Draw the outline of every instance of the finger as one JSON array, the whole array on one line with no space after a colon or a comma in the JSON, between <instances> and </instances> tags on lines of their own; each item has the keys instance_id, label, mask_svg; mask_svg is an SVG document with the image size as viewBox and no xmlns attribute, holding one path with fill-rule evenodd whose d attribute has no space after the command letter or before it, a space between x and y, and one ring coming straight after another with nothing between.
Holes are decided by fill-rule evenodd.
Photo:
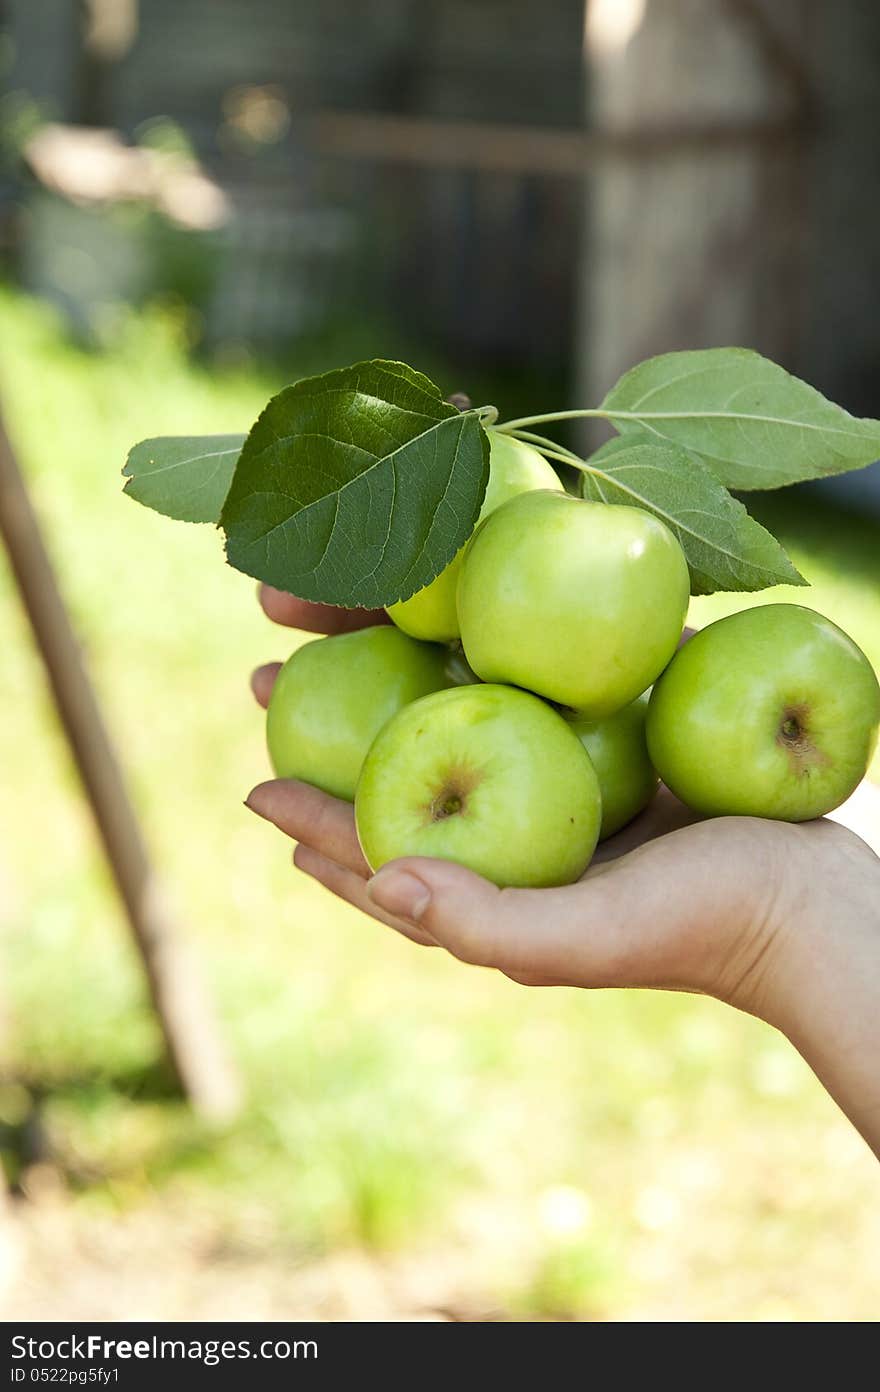
<instances>
[{"instance_id":1,"label":"finger","mask_svg":"<svg viewBox=\"0 0 880 1392\"><path fill-rule=\"evenodd\" d=\"M272 689L282 665L279 661L260 666L252 673L250 681L252 691L258 703L264 708L268 707Z\"/></svg>"},{"instance_id":2,"label":"finger","mask_svg":"<svg viewBox=\"0 0 880 1392\"><path fill-rule=\"evenodd\" d=\"M294 780L272 780L259 785L249 794L245 805L295 840L310 847L365 878L370 873L358 843L352 805L329 795L310 785Z\"/></svg>"},{"instance_id":3,"label":"finger","mask_svg":"<svg viewBox=\"0 0 880 1392\"><path fill-rule=\"evenodd\" d=\"M558 979L535 973L520 971L499 969L510 980L516 984L528 987L548 987L566 984Z\"/></svg>"},{"instance_id":4,"label":"finger","mask_svg":"<svg viewBox=\"0 0 880 1392\"><path fill-rule=\"evenodd\" d=\"M594 885L579 884L557 889L498 889L494 884L451 862L420 858L389 863L367 882L366 896L374 906L429 933L440 945L465 962L499 969L516 981L601 986L624 984L628 970L626 934L614 913L600 878Z\"/></svg>"},{"instance_id":5,"label":"finger","mask_svg":"<svg viewBox=\"0 0 880 1392\"><path fill-rule=\"evenodd\" d=\"M764 907L743 901L743 865L760 865L766 839L765 824L748 819L727 819L720 838L717 823L707 822L668 833L589 873L581 882L557 889L500 889L457 864L421 858L389 863L367 883L367 897L384 911L422 929L463 961L499 969L516 980L595 987L621 986L714 991L725 946L746 921L763 921Z\"/></svg>"},{"instance_id":6,"label":"finger","mask_svg":"<svg viewBox=\"0 0 880 1392\"><path fill-rule=\"evenodd\" d=\"M293 860L297 868L320 883L335 895L421 946L437 946L436 942L422 930L380 910L366 896L366 882L363 876L335 862L310 847L300 844L294 852Z\"/></svg>"},{"instance_id":7,"label":"finger","mask_svg":"<svg viewBox=\"0 0 880 1392\"><path fill-rule=\"evenodd\" d=\"M259 601L268 618L278 624L306 631L327 634L338 634L378 624L391 622L384 610L348 609L305 601L263 583L259 590Z\"/></svg>"}]
</instances>

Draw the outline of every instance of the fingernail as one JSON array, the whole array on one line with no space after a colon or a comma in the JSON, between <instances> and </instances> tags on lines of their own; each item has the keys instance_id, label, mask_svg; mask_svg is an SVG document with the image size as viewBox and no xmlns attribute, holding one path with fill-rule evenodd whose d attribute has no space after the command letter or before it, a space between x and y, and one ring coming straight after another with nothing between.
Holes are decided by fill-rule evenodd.
<instances>
[{"instance_id":1,"label":"fingernail","mask_svg":"<svg viewBox=\"0 0 880 1392\"><path fill-rule=\"evenodd\" d=\"M262 816L266 815L260 805L262 785L257 785L248 795L244 802L244 806L258 815Z\"/></svg>"},{"instance_id":2,"label":"fingernail","mask_svg":"<svg viewBox=\"0 0 880 1392\"><path fill-rule=\"evenodd\" d=\"M413 923L418 923L427 911L431 897L429 887L414 875L406 871L393 869L388 871L380 870L368 883L366 888L367 896L380 908L388 913Z\"/></svg>"}]
</instances>

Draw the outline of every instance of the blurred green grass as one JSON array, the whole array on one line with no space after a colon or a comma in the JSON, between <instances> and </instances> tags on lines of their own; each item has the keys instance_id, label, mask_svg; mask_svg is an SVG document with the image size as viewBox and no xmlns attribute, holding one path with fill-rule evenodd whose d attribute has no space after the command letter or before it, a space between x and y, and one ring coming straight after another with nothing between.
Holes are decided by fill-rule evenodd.
<instances>
[{"instance_id":1,"label":"blurred green grass","mask_svg":"<svg viewBox=\"0 0 880 1392\"><path fill-rule=\"evenodd\" d=\"M181 328L166 312L125 316L105 352L88 353L68 342L47 308L0 291L0 389L59 572L154 850L210 981L249 1090L246 1114L224 1132L207 1132L169 1092L143 987L7 572L0 567L0 764L0 917L11 1030L0 1095L0 1138L10 1170L27 1164L38 1118L41 1161L55 1167L73 1205L118 1210L166 1198L201 1210L227 1243L290 1255L291 1262L347 1245L453 1256L461 1284L522 1317L870 1319L880 1263L875 1169L866 1149L786 1043L766 1027L707 1000L647 993L534 992L417 949L335 902L291 869L288 844L242 809L242 797L267 771L260 716L246 689L255 662L287 655L296 638L270 627L255 606L252 583L225 567L216 531L169 523L122 497L119 471L130 443L149 434L245 429L282 380L381 346L341 340L313 346L287 367L212 367L189 361ZM804 497L760 504L815 589L793 593L847 627L880 667L880 610L875 529ZM700 620L742 605L741 596L696 601ZM509 413L533 407L523 387L498 403ZM441 363L416 361L458 387Z\"/></svg>"}]
</instances>

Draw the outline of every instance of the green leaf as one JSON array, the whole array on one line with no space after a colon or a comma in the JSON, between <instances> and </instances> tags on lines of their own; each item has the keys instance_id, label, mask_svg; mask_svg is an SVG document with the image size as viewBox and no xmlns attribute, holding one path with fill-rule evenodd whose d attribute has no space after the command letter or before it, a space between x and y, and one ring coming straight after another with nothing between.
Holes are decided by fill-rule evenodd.
<instances>
[{"instance_id":1,"label":"green leaf","mask_svg":"<svg viewBox=\"0 0 880 1392\"><path fill-rule=\"evenodd\" d=\"M124 491L138 501L171 518L192 522L218 522L245 435L218 435L190 437L162 437L141 441L130 450L123 472L128 478Z\"/></svg>"},{"instance_id":2,"label":"green leaf","mask_svg":"<svg viewBox=\"0 0 880 1392\"><path fill-rule=\"evenodd\" d=\"M308 379L286 388L271 400L245 441L221 518L232 566L305 599L346 606L380 607L407 597L434 579L468 539L475 525L488 479L488 442L475 411L462 413L442 399L439 389L427 378L402 363L375 360Z\"/></svg>"},{"instance_id":3,"label":"green leaf","mask_svg":"<svg viewBox=\"0 0 880 1392\"><path fill-rule=\"evenodd\" d=\"M583 475L582 494L588 500L642 507L666 523L679 540L689 564L693 594L708 594L719 590L754 591L779 584L806 585L777 540L757 522L700 461L676 445L664 441L642 430L609 441L586 462L590 472Z\"/></svg>"},{"instance_id":4,"label":"green leaf","mask_svg":"<svg viewBox=\"0 0 880 1392\"><path fill-rule=\"evenodd\" d=\"M602 403L623 435L638 425L699 454L725 486L739 489L768 489L864 467L880 457L880 422L855 418L773 363L754 352L736 347L672 353L647 360L624 375Z\"/></svg>"}]
</instances>

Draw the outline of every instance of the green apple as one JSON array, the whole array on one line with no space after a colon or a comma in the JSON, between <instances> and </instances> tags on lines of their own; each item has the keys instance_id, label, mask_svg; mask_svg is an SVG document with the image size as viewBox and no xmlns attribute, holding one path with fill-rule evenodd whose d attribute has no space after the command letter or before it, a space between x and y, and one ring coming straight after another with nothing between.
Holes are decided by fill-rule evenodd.
<instances>
[{"instance_id":1,"label":"green apple","mask_svg":"<svg viewBox=\"0 0 880 1392\"><path fill-rule=\"evenodd\" d=\"M487 487L478 522L511 497L533 489L563 489L552 467L538 451L521 442L490 429L490 469ZM389 607L388 613L396 625L415 638L432 641L450 641L460 636L455 602L457 583L466 547L462 548L435 580L412 596Z\"/></svg>"},{"instance_id":2,"label":"green apple","mask_svg":"<svg viewBox=\"0 0 880 1392\"><path fill-rule=\"evenodd\" d=\"M683 628L690 591L688 569L681 547L665 524L639 508L596 503L549 491L535 491L512 499L493 512L481 525L469 544L459 579L457 601L463 648L470 665L483 681L516 684L596 720L619 710L648 688L671 659Z\"/></svg>"},{"instance_id":3,"label":"green apple","mask_svg":"<svg viewBox=\"0 0 880 1392\"><path fill-rule=\"evenodd\" d=\"M357 829L364 854L373 871L396 857L424 855L455 861L502 885L547 886L572 882L583 873L595 848L601 820L601 799L597 776L582 744L560 715L532 694L497 685L473 685L437 692L406 707L380 731L365 760L355 799Z\"/></svg>"},{"instance_id":4,"label":"green apple","mask_svg":"<svg viewBox=\"0 0 880 1392\"><path fill-rule=\"evenodd\" d=\"M748 815L794 821L818 818L843 802L863 778L875 747L880 716L880 687L868 659L848 636L822 615L799 605L775 604L743 611L713 623L690 639L676 656L652 692L647 722L647 741L652 761L664 782L690 807L707 815Z\"/></svg>"},{"instance_id":5,"label":"green apple","mask_svg":"<svg viewBox=\"0 0 880 1392\"><path fill-rule=\"evenodd\" d=\"M658 790L659 780L648 754L645 730L649 693L645 693L635 701L610 716L597 720L588 720L579 712L564 713L566 719L585 747L598 777L602 802L602 818L599 839L604 840L623 827L648 805Z\"/></svg>"},{"instance_id":6,"label":"green apple","mask_svg":"<svg viewBox=\"0 0 880 1392\"><path fill-rule=\"evenodd\" d=\"M366 753L380 728L406 704L452 683L446 650L438 646L419 643L387 624L304 643L284 664L273 687L267 714L267 741L270 758L277 777L302 779L336 796L351 801Z\"/></svg>"}]
</instances>

